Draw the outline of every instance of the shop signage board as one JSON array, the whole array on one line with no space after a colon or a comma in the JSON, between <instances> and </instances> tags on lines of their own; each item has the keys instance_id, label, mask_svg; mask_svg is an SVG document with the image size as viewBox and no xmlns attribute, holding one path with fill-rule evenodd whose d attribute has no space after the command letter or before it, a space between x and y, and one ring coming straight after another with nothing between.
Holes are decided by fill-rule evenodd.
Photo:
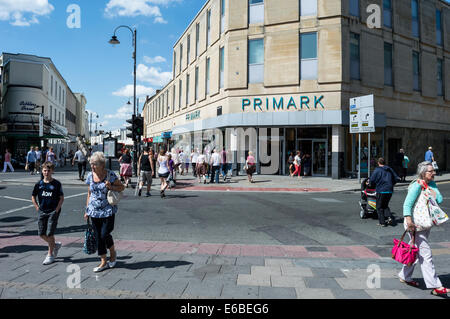
<instances>
[{"instance_id":1,"label":"shop signage board","mask_svg":"<svg viewBox=\"0 0 450 319\"><path fill-rule=\"evenodd\" d=\"M349 112L350 116L350 133L366 133L375 132L374 113L374 96L372 95L363 96L350 98L350 108Z\"/></svg>"},{"instance_id":2,"label":"shop signage board","mask_svg":"<svg viewBox=\"0 0 450 319\"><path fill-rule=\"evenodd\" d=\"M197 111L190 113L186 114L186 121L190 121L195 120L200 118L200 110L197 110Z\"/></svg>"},{"instance_id":3,"label":"shop signage board","mask_svg":"<svg viewBox=\"0 0 450 319\"><path fill-rule=\"evenodd\" d=\"M169 132L164 132L161 134L161 138L170 139L172 137L172 133L171 131Z\"/></svg>"},{"instance_id":4,"label":"shop signage board","mask_svg":"<svg viewBox=\"0 0 450 319\"><path fill-rule=\"evenodd\" d=\"M103 152L104 152L105 157L110 158L114 158L116 154L116 150L117 140L113 138L107 138L109 139L104 139L104 143L103 144L104 148Z\"/></svg>"},{"instance_id":5,"label":"shop signage board","mask_svg":"<svg viewBox=\"0 0 450 319\"><path fill-rule=\"evenodd\" d=\"M350 107L349 111L350 119L349 123L350 127L349 133L353 134L358 133L358 141L359 139L358 148L358 179L360 183L361 181L361 133L368 133L368 145L370 145L370 133L375 132L374 113L374 96L372 95L363 96L350 98ZM368 177L370 177L370 152L369 150L367 163L368 171Z\"/></svg>"},{"instance_id":6,"label":"shop signage board","mask_svg":"<svg viewBox=\"0 0 450 319\"><path fill-rule=\"evenodd\" d=\"M44 127L44 116L43 114L39 114L39 137L43 137L44 133L43 135Z\"/></svg>"}]
</instances>

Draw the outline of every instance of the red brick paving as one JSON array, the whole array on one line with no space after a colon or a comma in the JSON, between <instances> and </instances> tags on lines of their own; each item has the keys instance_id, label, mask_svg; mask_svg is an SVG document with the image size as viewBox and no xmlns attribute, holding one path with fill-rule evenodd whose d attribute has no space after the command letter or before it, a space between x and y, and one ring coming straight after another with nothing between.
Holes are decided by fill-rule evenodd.
<instances>
[{"instance_id":1,"label":"red brick paving","mask_svg":"<svg viewBox=\"0 0 450 319\"><path fill-rule=\"evenodd\" d=\"M199 243L162 241L124 240L115 240L116 249L128 251L158 253L188 254L207 255L240 256L282 257L297 258L344 258L361 259L372 258L377 259L381 257L365 246L326 246L327 251L308 251L305 246L281 245L251 245ZM23 236L11 238L0 238L0 248L11 246L30 245L43 246L46 244L37 236ZM63 246L75 243L83 243L85 238L60 236L56 236L58 241L62 242ZM444 247L450 247L450 243L440 243Z\"/></svg>"},{"instance_id":2,"label":"red brick paving","mask_svg":"<svg viewBox=\"0 0 450 319\"><path fill-rule=\"evenodd\" d=\"M296 192L328 192L330 189L322 188L286 188L264 187L237 187L215 186L190 186L186 187L182 186L181 187L177 186L174 190L179 189L186 191L216 191L239 192Z\"/></svg>"}]
</instances>

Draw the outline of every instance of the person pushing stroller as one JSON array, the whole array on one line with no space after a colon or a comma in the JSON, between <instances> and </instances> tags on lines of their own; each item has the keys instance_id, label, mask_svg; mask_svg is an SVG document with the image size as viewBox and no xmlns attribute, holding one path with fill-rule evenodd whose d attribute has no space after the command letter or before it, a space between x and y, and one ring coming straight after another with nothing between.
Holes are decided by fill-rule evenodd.
<instances>
[{"instance_id":1,"label":"person pushing stroller","mask_svg":"<svg viewBox=\"0 0 450 319\"><path fill-rule=\"evenodd\" d=\"M370 177L368 183L371 185L375 185L376 193L376 208L378 213L379 221L379 226L384 227L393 224L393 217L391 212L389 208L389 202L393 194L394 185L398 182L402 180L395 172L392 168L386 165L384 158L378 158L378 166Z\"/></svg>"}]
</instances>

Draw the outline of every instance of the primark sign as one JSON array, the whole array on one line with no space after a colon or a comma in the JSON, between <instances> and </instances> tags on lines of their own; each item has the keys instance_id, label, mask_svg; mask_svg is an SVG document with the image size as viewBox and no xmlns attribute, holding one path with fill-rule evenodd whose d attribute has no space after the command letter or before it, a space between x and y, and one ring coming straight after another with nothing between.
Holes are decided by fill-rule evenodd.
<instances>
[{"instance_id":1,"label":"primark sign","mask_svg":"<svg viewBox=\"0 0 450 319\"><path fill-rule=\"evenodd\" d=\"M266 111L275 111L296 110L300 111L302 110L321 109L325 109L323 102L324 96L322 95L320 96L298 96L282 97L244 98L242 100L242 111L251 110L263 112Z\"/></svg>"}]
</instances>

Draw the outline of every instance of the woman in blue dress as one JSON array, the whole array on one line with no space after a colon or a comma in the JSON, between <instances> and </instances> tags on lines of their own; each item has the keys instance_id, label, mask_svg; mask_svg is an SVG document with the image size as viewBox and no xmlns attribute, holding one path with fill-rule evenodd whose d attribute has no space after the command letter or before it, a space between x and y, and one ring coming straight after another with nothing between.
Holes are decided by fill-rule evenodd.
<instances>
[{"instance_id":1,"label":"woman in blue dress","mask_svg":"<svg viewBox=\"0 0 450 319\"><path fill-rule=\"evenodd\" d=\"M90 164L93 171L87 176L86 183L89 187L87 199L87 207L84 217L86 220L90 217L96 233L98 241L98 254L101 258L101 264L94 268L94 272L100 272L108 268L113 268L116 264L116 259L117 255L114 246L114 242L111 233L114 228L115 215L119 207L110 205L107 199L107 194L109 190L120 192L124 191L124 186L113 171L105 169L106 163L106 158L102 152L96 152L90 158ZM111 250L109 263L107 260L107 249Z\"/></svg>"}]
</instances>

